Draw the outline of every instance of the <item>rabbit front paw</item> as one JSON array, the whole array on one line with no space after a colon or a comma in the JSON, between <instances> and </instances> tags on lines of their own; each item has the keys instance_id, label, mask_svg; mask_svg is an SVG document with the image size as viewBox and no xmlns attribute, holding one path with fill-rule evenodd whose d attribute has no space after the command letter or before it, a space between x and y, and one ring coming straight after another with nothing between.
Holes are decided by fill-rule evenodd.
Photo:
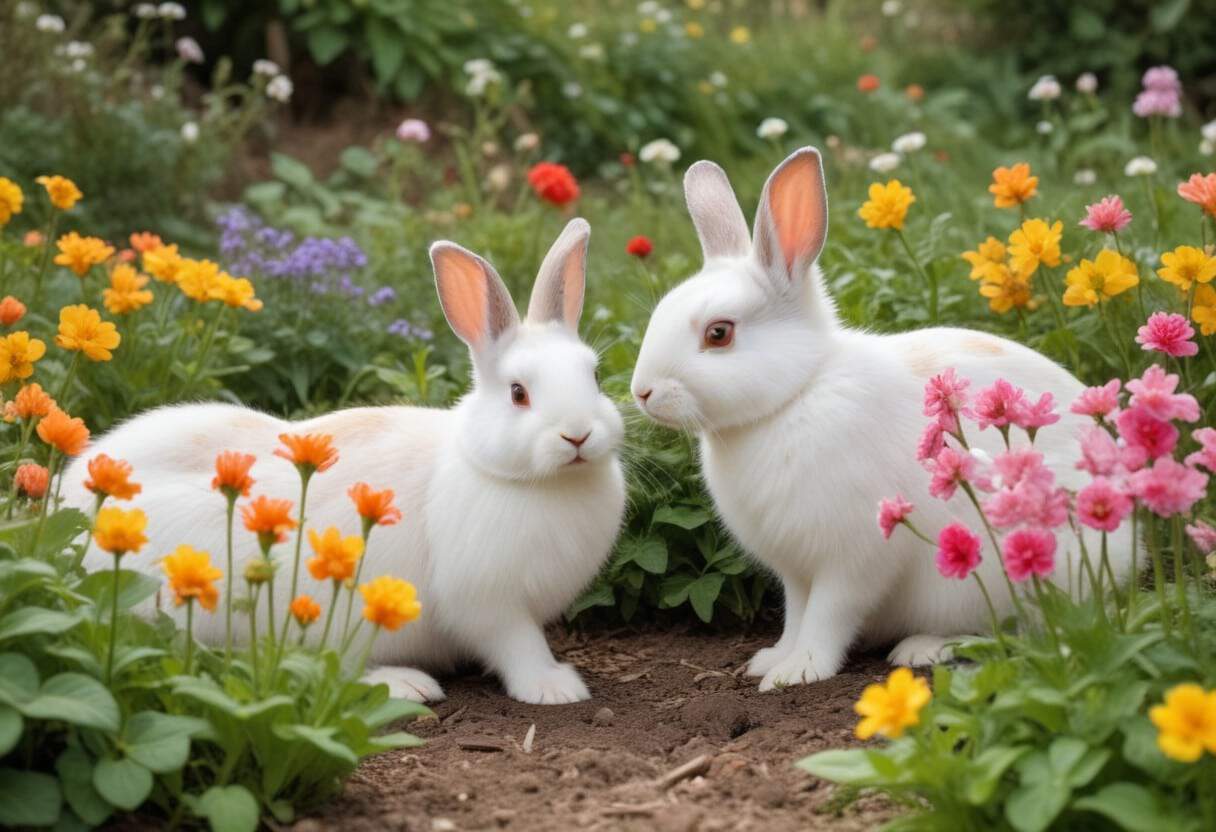
<instances>
[{"instance_id":1,"label":"rabbit front paw","mask_svg":"<svg viewBox=\"0 0 1216 832\"><path fill-rule=\"evenodd\" d=\"M422 703L442 701L447 697L438 682L428 674L413 668L389 666L381 666L369 670L362 678L363 683L375 685L381 683L388 684L390 696Z\"/></svg>"},{"instance_id":2,"label":"rabbit front paw","mask_svg":"<svg viewBox=\"0 0 1216 832\"><path fill-rule=\"evenodd\" d=\"M792 653L783 658L765 674L759 686L760 693L791 686L811 683L824 680L835 676L839 668L839 661L835 659L829 660L826 652L795 649Z\"/></svg>"},{"instance_id":3,"label":"rabbit front paw","mask_svg":"<svg viewBox=\"0 0 1216 832\"><path fill-rule=\"evenodd\" d=\"M508 681L507 688L509 695L516 700L531 704L564 704L587 700L591 697L589 691L579 675L570 665L559 663L530 674L522 674Z\"/></svg>"},{"instance_id":4,"label":"rabbit front paw","mask_svg":"<svg viewBox=\"0 0 1216 832\"><path fill-rule=\"evenodd\" d=\"M911 667L931 665L950 660L953 655L953 645L959 641L962 636L948 637L923 634L906 637L893 648L888 657L888 662L894 665Z\"/></svg>"},{"instance_id":5,"label":"rabbit front paw","mask_svg":"<svg viewBox=\"0 0 1216 832\"><path fill-rule=\"evenodd\" d=\"M750 677L764 677L790 653L790 648L779 643L771 647L761 649L754 654L747 664L746 675Z\"/></svg>"}]
</instances>

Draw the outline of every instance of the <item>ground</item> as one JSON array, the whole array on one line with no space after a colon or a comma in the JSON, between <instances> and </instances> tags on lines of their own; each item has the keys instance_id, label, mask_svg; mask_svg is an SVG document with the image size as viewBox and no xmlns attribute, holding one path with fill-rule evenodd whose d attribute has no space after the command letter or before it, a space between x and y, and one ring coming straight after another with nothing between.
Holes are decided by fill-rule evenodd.
<instances>
[{"instance_id":1,"label":"ground","mask_svg":"<svg viewBox=\"0 0 1216 832\"><path fill-rule=\"evenodd\" d=\"M776 638L775 633L717 634L698 629L665 630L551 634L555 652L580 670L593 693L591 701L567 706L532 706L508 699L494 677L469 675L444 680L449 699L435 706L436 718L415 723L410 729L427 740L425 748L373 757L349 780L344 795L316 817L297 822L295 831L398 829L415 831L488 829L555 830L739 830L872 829L894 814L893 806L879 797L866 797L842 812L835 811L834 788L794 768L794 762L812 751L855 744L853 704L864 687L889 672L880 654L854 656L840 676L821 683L761 695L742 671L747 657Z\"/></svg>"}]
</instances>

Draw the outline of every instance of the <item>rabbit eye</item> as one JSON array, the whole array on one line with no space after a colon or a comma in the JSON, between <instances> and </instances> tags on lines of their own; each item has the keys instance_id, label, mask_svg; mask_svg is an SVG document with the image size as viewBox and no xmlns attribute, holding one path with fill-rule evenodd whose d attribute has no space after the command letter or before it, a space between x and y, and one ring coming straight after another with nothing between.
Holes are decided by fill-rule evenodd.
<instances>
[{"instance_id":1,"label":"rabbit eye","mask_svg":"<svg viewBox=\"0 0 1216 832\"><path fill-rule=\"evenodd\" d=\"M717 321L710 324L706 327L703 340L705 348L723 348L728 346L733 342L734 332L734 323L729 321Z\"/></svg>"},{"instance_id":2,"label":"rabbit eye","mask_svg":"<svg viewBox=\"0 0 1216 832\"><path fill-rule=\"evenodd\" d=\"M529 397L527 392L523 385L518 383L513 383L510 389L512 402L519 407L529 407Z\"/></svg>"}]
</instances>

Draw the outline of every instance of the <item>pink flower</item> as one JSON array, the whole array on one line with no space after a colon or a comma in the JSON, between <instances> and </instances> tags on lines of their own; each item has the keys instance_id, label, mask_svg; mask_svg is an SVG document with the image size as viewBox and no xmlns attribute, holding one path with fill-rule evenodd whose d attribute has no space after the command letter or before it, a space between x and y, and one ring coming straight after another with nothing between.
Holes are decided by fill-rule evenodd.
<instances>
[{"instance_id":1,"label":"pink flower","mask_svg":"<svg viewBox=\"0 0 1216 832\"><path fill-rule=\"evenodd\" d=\"M1117 488L1106 477L1098 477L1076 495L1076 510L1079 521L1088 527L1107 532L1114 532L1134 506L1133 500Z\"/></svg>"},{"instance_id":2,"label":"pink flower","mask_svg":"<svg viewBox=\"0 0 1216 832\"><path fill-rule=\"evenodd\" d=\"M1174 394L1180 377L1173 374L1167 374L1164 369L1157 365L1152 365L1145 370L1141 378L1128 381L1126 387L1133 394L1130 401L1132 405L1142 407L1158 419L1171 420L1197 421L1200 415L1198 403L1190 394Z\"/></svg>"},{"instance_id":3,"label":"pink flower","mask_svg":"<svg viewBox=\"0 0 1216 832\"><path fill-rule=\"evenodd\" d=\"M1204 496L1208 479L1207 475L1181 464L1169 457L1158 458L1151 468L1145 468L1130 475L1128 482L1128 490L1153 512L1162 517L1168 517L1187 511Z\"/></svg>"},{"instance_id":4,"label":"pink flower","mask_svg":"<svg viewBox=\"0 0 1216 832\"><path fill-rule=\"evenodd\" d=\"M998 528L1008 528L1022 524L1034 526L1053 528L1066 522L1068 518L1068 492L1056 487L1054 474L1043 465L1043 455L1032 449L1019 449L1000 454L994 461L994 466L1000 476L1000 487L985 501L983 508L990 522Z\"/></svg>"},{"instance_id":5,"label":"pink flower","mask_svg":"<svg viewBox=\"0 0 1216 832\"><path fill-rule=\"evenodd\" d=\"M972 410L981 430L991 426L1003 428L1013 421L1024 395L1023 391L1003 379L998 379L993 385L979 392Z\"/></svg>"},{"instance_id":6,"label":"pink flower","mask_svg":"<svg viewBox=\"0 0 1216 832\"><path fill-rule=\"evenodd\" d=\"M415 118L408 118L401 122L396 129L396 135L399 140L405 142L424 143L428 141L431 135L430 128L425 121Z\"/></svg>"},{"instance_id":7,"label":"pink flower","mask_svg":"<svg viewBox=\"0 0 1216 832\"><path fill-rule=\"evenodd\" d=\"M970 380L957 378L953 368L948 368L944 372L929 379L924 390L924 415L935 419L945 431L954 432L958 430L958 414L964 411L967 403L967 395L966 391L970 384Z\"/></svg>"},{"instance_id":8,"label":"pink flower","mask_svg":"<svg viewBox=\"0 0 1216 832\"><path fill-rule=\"evenodd\" d=\"M1077 469L1083 470L1096 477L1110 476L1118 472L1122 459L1121 450L1106 429L1094 425L1085 429L1081 435L1080 442L1082 457L1076 464Z\"/></svg>"},{"instance_id":9,"label":"pink flower","mask_svg":"<svg viewBox=\"0 0 1216 832\"><path fill-rule=\"evenodd\" d=\"M1054 570L1054 555L1056 548L1056 537L1049 531L1038 529L1023 529L1012 533L1006 537L1002 547L1006 572L1013 581L1018 582L1024 581L1032 575L1047 576Z\"/></svg>"},{"instance_id":10,"label":"pink flower","mask_svg":"<svg viewBox=\"0 0 1216 832\"><path fill-rule=\"evenodd\" d=\"M1198 521L1193 524L1188 524L1185 528L1187 534L1201 554L1206 555L1216 551L1216 529L1204 521Z\"/></svg>"},{"instance_id":11,"label":"pink flower","mask_svg":"<svg viewBox=\"0 0 1216 832\"><path fill-rule=\"evenodd\" d=\"M957 451L949 447L943 447L936 457L927 464L932 476L929 491L932 496L945 500L953 497L959 484L970 481L975 469L975 461L969 454Z\"/></svg>"},{"instance_id":12,"label":"pink flower","mask_svg":"<svg viewBox=\"0 0 1216 832\"><path fill-rule=\"evenodd\" d=\"M1116 195L1110 195L1096 203L1088 205L1086 217L1078 224L1093 231L1112 234L1122 230L1132 221L1133 216L1125 207L1120 197Z\"/></svg>"},{"instance_id":13,"label":"pink flower","mask_svg":"<svg viewBox=\"0 0 1216 832\"><path fill-rule=\"evenodd\" d=\"M981 560L980 552L981 546L981 539L961 523L953 523L942 529L938 538L938 551L936 557L936 564L941 576L949 578L965 579L977 567Z\"/></svg>"},{"instance_id":14,"label":"pink flower","mask_svg":"<svg viewBox=\"0 0 1216 832\"><path fill-rule=\"evenodd\" d=\"M1086 388L1070 406L1070 411L1075 414L1091 416L1100 421L1117 409L1119 402L1119 395L1121 384L1119 379L1113 379L1103 386Z\"/></svg>"},{"instance_id":15,"label":"pink flower","mask_svg":"<svg viewBox=\"0 0 1216 832\"><path fill-rule=\"evenodd\" d=\"M1029 432L1035 431L1039 428L1059 422L1060 416L1054 412L1054 396L1050 393L1044 393L1033 405L1028 398L1018 402L1011 417L1012 423Z\"/></svg>"},{"instance_id":16,"label":"pink flower","mask_svg":"<svg viewBox=\"0 0 1216 832\"><path fill-rule=\"evenodd\" d=\"M1207 468L1211 473L1216 473L1216 428L1206 427L1193 431L1192 438L1201 444L1201 449L1187 456L1185 461L1188 466L1195 467L1201 466Z\"/></svg>"},{"instance_id":17,"label":"pink flower","mask_svg":"<svg viewBox=\"0 0 1216 832\"><path fill-rule=\"evenodd\" d=\"M1148 319L1147 323L1139 328L1135 339L1145 351L1157 350L1174 357L1185 357L1197 355L1199 349L1198 344L1190 340L1196 333L1184 316L1175 313L1155 312Z\"/></svg>"},{"instance_id":18,"label":"pink flower","mask_svg":"<svg viewBox=\"0 0 1216 832\"><path fill-rule=\"evenodd\" d=\"M1133 111L1138 117L1163 116L1176 118L1182 115L1181 101L1182 87L1175 70L1167 66L1159 66L1147 70L1142 78L1143 89L1138 95L1133 105Z\"/></svg>"},{"instance_id":19,"label":"pink flower","mask_svg":"<svg viewBox=\"0 0 1216 832\"><path fill-rule=\"evenodd\" d=\"M904 522L913 509L913 504L898 495L893 498L885 498L880 501L878 515L878 524L885 540L890 538L896 526Z\"/></svg>"},{"instance_id":20,"label":"pink flower","mask_svg":"<svg viewBox=\"0 0 1216 832\"><path fill-rule=\"evenodd\" d=\"M924 462L937 456L944 446L944 430L938 422L934 421L927 425L919 441L916 455L918 461Z\"/></svg>"},{"instance_id":21,"label":"pink flower","mask_svg":"<svg viewBox=\"0 0 1216 832\"><path fill-rule=\"evenodd\" d=\"M1179 436L1179 430L1169 422L1157 417L1146 407L1138 404L1121 412L1116 421L1118 431L1130 450L1142 452L1125 458L1125 463L1130 468L1137 468L1141 466L1127 463L1137 458L1150 459L1164 456L1173 452Z\"/></svg>"}]
</instances>

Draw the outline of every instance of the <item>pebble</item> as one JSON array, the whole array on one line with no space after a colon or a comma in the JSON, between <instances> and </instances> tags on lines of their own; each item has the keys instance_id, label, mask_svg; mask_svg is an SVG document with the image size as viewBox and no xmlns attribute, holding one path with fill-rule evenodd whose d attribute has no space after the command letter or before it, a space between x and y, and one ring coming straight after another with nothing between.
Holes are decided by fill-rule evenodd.
<instances>
[{"instance_id":1,"label":"pebble","mask_svg":"<svg viewBox=\"0 0 1216 832\"><path fill-rule=\"evenodd\" d=\"M457 828L455 823L448 818L437 817L432 820L431 825L432 832L454 832Z\"/></svg>"},{"instance_id":2,"label":"pebble","mask_svg":"<svg viewBox=\"0 0 1216 832\"><path fill-rule=\"evenodd\" d=\"M611 725L615 715L613 711L607 707L602 707L593 715L593 724L600 726L604 726Z\"/></svg>"}]
</instances>

